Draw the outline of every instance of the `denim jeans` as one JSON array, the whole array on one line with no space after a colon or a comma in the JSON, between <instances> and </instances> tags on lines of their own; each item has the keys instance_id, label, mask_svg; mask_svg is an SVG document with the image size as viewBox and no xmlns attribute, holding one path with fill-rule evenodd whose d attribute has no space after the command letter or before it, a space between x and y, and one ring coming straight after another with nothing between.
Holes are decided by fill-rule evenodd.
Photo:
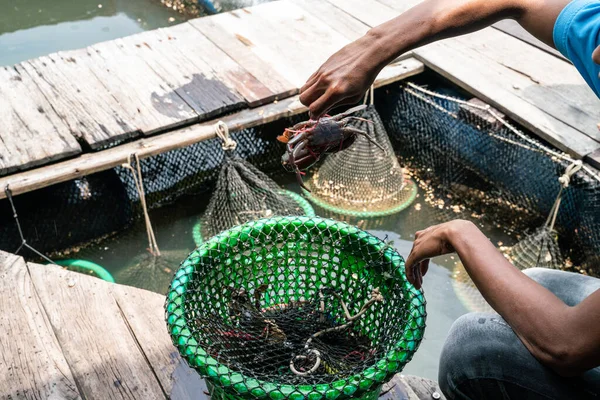
<instances>
[{"instance_id":1,"label":"denim jeans","mask_svg":"<svg viewBox=\"0 0 600 400\"><path fill-rule=\"evenodd\" d=\"M439 386L449 399L590 399L600 398L600 367L594 368L575 378L563 378L542 364L534 358L502 317L494 313L470 313L459 318L452 326L442 352L439 371ZM523 272L551 291L568 305L575 305L600 288L600 279L568 272L538 268L533 268Z\"/></svg>"}]
</instances>

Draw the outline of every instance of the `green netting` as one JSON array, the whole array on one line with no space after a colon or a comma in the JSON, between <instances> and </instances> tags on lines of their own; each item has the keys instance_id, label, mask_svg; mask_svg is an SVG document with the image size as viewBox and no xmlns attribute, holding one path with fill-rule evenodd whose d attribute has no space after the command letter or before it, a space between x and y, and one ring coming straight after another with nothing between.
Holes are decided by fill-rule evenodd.
<instances>
[{"instance_id":1,"label":"green netting","mask_svg":"<svg viewBox=\"0 0 600 400\"><path fill-rule=\"evenodd\" d=\"M366 109L355 115L364 119L351 122L352 126L367 133L381 148L372 143L367 137L358 135L353 145L343 151L329 155L306 183L311 192L307 194L308 198L320 207L336 213L360 217L372 217L390 215L401 211L408 207L415 199L417 192L416 184L405 174L398 161L380 117L373 105L369 105Z\"/></svg>"},{"instance_id":2,"label":"green netting","mask_svg":"<svg viewBox=\"0 0 600 400\"><path fill-rule=\"evenodd\" d=\"M250 222L233 228L210 239L192 253L175 273L165 305L168 330L181 355L213 386L213 398L328 399L362 398L376 400L382 385L409 362L417 349L423 336L426 316L424 295L406 280L403 258L391 247L369 233L343 223L327 219L303 217L277 217ZM345 304L351 317L363 310L364 314L350 323L344 312ZM291 361L301 374L294 373Z\"/></svg>"}]
</instances>

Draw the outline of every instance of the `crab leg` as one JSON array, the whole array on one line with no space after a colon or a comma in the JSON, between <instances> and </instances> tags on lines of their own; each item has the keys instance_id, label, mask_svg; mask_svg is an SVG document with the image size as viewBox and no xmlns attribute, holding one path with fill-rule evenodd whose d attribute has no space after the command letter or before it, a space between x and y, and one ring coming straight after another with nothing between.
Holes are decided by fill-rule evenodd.
<instances>
[{"instance_id":1,"label":"crab leg","mask_svg":"<svg viewBox=\"0 0 600 400\"><path fill-rule=\"evenodd\" d=\"M300 142L297 147L293 148L288 144L288 150L291 150L289 154L290 154L290 164L294 167L296 174L297 180L300 186L306 191L310 192L310 190L304 185L301 172L297 165L297 161L301 161L305 158L311 156L305 153L301 155L301 152L305 150L306 142ZM302 158L297 159L298 155Z\"/></svg>"},{"instance_id":2,"label":"crab leg","mask_svg":"<svg viewBox=\"0 0 600 400\"><path fill-rule=\"evenodd\" d=\"M373 121L363 118L350 116L350 117L345 118L344 120L351 121L349 120L354 120L364 122L371 124L374 124Z\"/></svg>"},{"instance_id":3,"label":"crab leg","mask_svg":"<svg viewBox=\"0 0 600 400\"><path fill-rule=\"evenodd\" d=\"M307 131L302 131L302 132L296 135L288 141L288 144L292 144L291 145L295 144L301 140L302 140L305 138L306 134Z\"/></svg>"},{"instance_id":4,"label":"crab leg","mask_svg":"<svg viewBox=\"0 0 600 400\"><path fill-rule=\"evenodd\" d=\"M354 107L344 112L339 114L332 117L330 118L337 121L349 116L349 115L359 111L361 111L367 108L367 106L365 105L361 105Z\"/></svg>"},{"instance_id":5,"label":"crab leg","mask_svg":"<svg viewBox=\"0 0 600 400\"><path fill-rule=\"evenodd\" d=\"M364 136L368 139L370 143L374 145L380 149L385 153L386 153L384 148L371 137L370 135L363 131L352 127L345 127L344 130L351 132L355 134Z\"/></svg>"}]
</instances>

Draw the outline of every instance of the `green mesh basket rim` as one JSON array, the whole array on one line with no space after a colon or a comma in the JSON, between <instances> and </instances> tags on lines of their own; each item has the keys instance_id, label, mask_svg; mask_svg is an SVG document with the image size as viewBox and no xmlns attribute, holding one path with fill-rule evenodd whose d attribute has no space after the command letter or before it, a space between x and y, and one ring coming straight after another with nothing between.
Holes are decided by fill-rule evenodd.
<instances>
[{"instance_id":1,"label":"green mesh basket rim","mask_svg":"<svg viewBox=\"0 0 600 400\"><path fill-rule=\"evenodd\" d=\"M331 398L347 399L379 389L409 362L417 350L424 335L426 316L424 292L415 288L406 277L403 257L393 248L369 233L351 225L330 219L315 217L294 216L267 218L249 222L222 232L201 245L183 262L175 274L166 297L165 307L167 327L173 343L187 363L211 383L238 396L249 398L280 398L305 399L310 395L311 400ZM195 267L192 259L205 256L220 245L228 246L231 239L235 240L252 237L246 232L255 229L272 228L279 225L283 231L287 225L314 227L347 236L366 245L379 252L396 267L403 281L402 286L406 298L412 295L407 312L408 317L407 324L416 323L416 333L409 329L405 330L402 336L385 356L363 371L350 377L329 383L297 386L267 382L255 378L245 377L242 373L231 370L206 353L192 335L186 319L184 296ZM399 346L409 344L404 350Z\"/></svg>"},{"instance_id":2,"label":"green mesh basket rim","mask_svg":"<svg viewBox=\"0 0 600 400\"><path fill-rule=\"evenodd\" d=\"M323 199L316 196L311 193L306 193L307 198L318 206L324 209L334 213L356 217L360 217L365 218L387 216L403 211L413 203L417 196L418 190L417 184L410 178L405 178L405 181L409 187L410 195L406 200L391 208L385 210L375 211L360 211L350 210L337 206L332 205Z\"/></svg>"},{"instance_id":3,"label":"green mesh basket rim","mask_svg":"<svg viewBox=\"0 0 600 400\"><path fill-rule=\"evenodd\" d=\"M294 192L283 189L277 191L279 194L290 197L294 201L296 202L303 211L305 216L310 217L315 217L316 215L314 209L310 203L302 196ZM204 241L202 234L202 224L200 218L194 226L192 230L193 239L197 247L201 246Z\"/></svg>"}]
</instances>

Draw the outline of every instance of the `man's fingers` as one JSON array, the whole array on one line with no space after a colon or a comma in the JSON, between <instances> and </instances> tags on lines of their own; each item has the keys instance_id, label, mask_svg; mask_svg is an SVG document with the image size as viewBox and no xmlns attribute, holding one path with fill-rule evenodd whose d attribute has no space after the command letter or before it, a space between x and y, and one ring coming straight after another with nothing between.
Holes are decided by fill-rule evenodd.
<instances>
[{"instance_id":1,"label":"man's fingers","mask_svg":"<svg viewBox=\"0 0 600 400\"><path fill-rule=\"evenodd\" d=\"M430 260L428 259L425 260L421 262L421 267L420 269L422 277L424 277L428 271L429 267Z\"/></svg>"},{"instance_id":2,"label":"man's fingers","mask_svg":"<svg viewBox=\"0 0 600 400\"><path fill-rule=\"evenodd\" d=\"M312 74L307 80L305 84L300 88L300 93L302 93L312 86L317 82L318 78L319 71L318 70Z\"/></svg>"},{"instance_id":3,"label":"man's fingers","mask_svg":"<svg viewBox=\"0 0 600 400\"><path fill-rule=\"evenodd\" d=\"M317 119L324 115L327 111L335 106L337 102L333 95L331 90L327 90L325 93L313 102L310 104L309 108L311 119Z\"/></svg>"},{"instance_id":4,"label":"man's fingers","mask_svg":"<svg viewBox=\"0 0 600 400\"><path fill-rule=\"evenodd\" d=\"M316 83L311 87L309 87L306 91L302 92L299 98L300 102L306 106L311 107L314 102L318 99L325 93L325 89L318 88L318 83Z\"/></svg>"}]
</instances>

